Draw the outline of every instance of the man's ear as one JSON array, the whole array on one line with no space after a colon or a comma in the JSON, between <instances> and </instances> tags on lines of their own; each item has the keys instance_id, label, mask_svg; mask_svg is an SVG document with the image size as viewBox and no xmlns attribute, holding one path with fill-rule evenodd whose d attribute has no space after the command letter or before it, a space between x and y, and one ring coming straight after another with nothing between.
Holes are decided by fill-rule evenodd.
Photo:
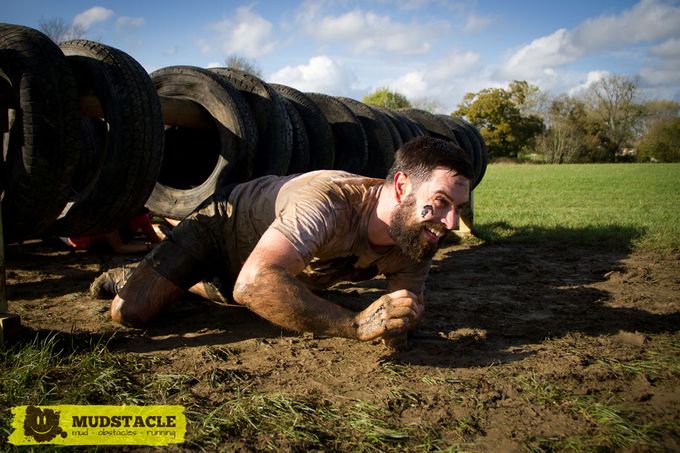
<instances>
[{"instance_id":1,"label":"man's ear","mask_svg":"<svg viewBox=\"0 0 680 453\"><path fill-rule=\"evenodd\" d=\"M411 191L411 182L409 177L404 173L399 171L395 174L394 183L395 199L396 197L397 202L401 202L403 198L407 196Z\"/></svg>"}]
</instances>

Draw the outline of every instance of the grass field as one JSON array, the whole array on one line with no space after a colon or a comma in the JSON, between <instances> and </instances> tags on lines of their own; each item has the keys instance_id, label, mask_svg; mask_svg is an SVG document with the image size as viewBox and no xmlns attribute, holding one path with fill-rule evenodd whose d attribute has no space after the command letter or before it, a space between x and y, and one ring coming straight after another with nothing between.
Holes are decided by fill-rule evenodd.
<instances>
[{"instance_id":1,"label":"grass field","mask_svg":"<svg viewBox=\"0 0 680 453\"><path fill-rule=\"evenodd\" d=\"M485 239L498 240L541 241L550 240L582 245L605 246L633 246L665 251L680 248L680 164L597 164L593 165L490 165L482 182L475 192L475 223Z\"/></svg>"},{"instance_id":2,"label":"grass field","mask_svg":"<svg viewBox=\"0 0 680 453\"><path fill-rule=\"evenodd\" d=\"M638 306L608 309L606 291L588 286L602 282L605 274L623 273L620 260L639 250L675 254L680 247L680 164L615 165L491 165L475 194L475 227L483 240L496 244L522 244L517 253L533 253L533 259L521 264L492 250L480 265L468 254L446 260L449 267L467 256L472 296L460 296L468 282L454 287L447 269L434 269L430 279L439 279L446 306L451 306L432 334L420 343L442 347L441 360L428 365L401 361L344 342L299 336L257 337L242 342L194 347L200 360L196 367L177 367L175 354L133 353L109 346L120 338L95 332L52 332L28 327L31 334L10 348L0 349L0 450L10 432L9 408L19 405L82 404L179 404L185 407L189 428L183 448L200 450L341 451L509 451L478 443L493 439L510 440L523 451L669 451L680 442L680 421L669 405L650 415L645 404L656 402L655 391L670 402L680 378L679 332L661 322L677 315L677 303L665 312L647 312L643 293ZM309 390L290 381L321 380L321 374L336 367L356 367L359 362L369 369L366 387L373 400L344 397L343 388L352 385L350 371L327 394ZM285 366L274 365L259 374L244 353L253 348ZM617 249L616 260L595 265L586 260L591 248L594 252ZM550 271L546 266L570 245L580 250ZM542 258L532 290L523 274L534 265L536 257ZM612 330L602 329L593 313L622 321ZM658 325L644 332L644 321L628 320L629 311L632 318L661 319ZM546 257L532 250L532 243L559 251ZM631 384L644 389L638 400L626 396ZM480 298L477 292L505 278L508 286L488 289ZM66 301L87 297L83 293L63 296ZM517 436L493 431L505 427ZM507 296L507 303L495 302L499 296ZM137 337L124 329L119 336ZM542 367L553 360L555 368ZM279 373L293 376L288 382Z\"/></svg>"}]
</instances>

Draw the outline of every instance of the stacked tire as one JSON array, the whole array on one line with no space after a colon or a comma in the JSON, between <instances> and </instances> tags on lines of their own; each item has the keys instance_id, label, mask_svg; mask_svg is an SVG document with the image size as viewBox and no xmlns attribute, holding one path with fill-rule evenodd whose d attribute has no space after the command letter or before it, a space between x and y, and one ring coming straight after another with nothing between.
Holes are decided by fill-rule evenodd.
<instances>
[{"instance_id":1,"label":"stacked tire","mask_svg":"<svg viewBox=\"0 0 680 453\"><path fill-rule=\"evenodd\" d=\"M415 109L388 110L347 98L318 93L304 93L286 85L269 84L251 74L228 68L205 69L191 66L171 66L148 74L132 57L117 49L87 40L73 40L57 46L39 31L18 25L0 24L0 121L2 153L0 177L5 238L11 242L51 234L63 236L92 235L111 230L146 208L161 216L182 219L223 184L237 183L268 174L286 175L321 169L336 169L379 178L385 176L393 161L395 151L404 143L418 136L438 137L458 144L467 154L474 167L473 188L482 180L488 162L485 144L477 129L462 119Z\"/></svg>"},{"instance_id":2,"label":"stacked tire","mask_svg":"<svg viewBox=\"0 0 680 453\"><path fill-rule=\"evenodd\" d=\"M228 68L168 67L150 74L160 96L191 100L203 106L213 118L214 127L220 129L227 121L211 105L240 107L227 107L232 123L242 122L249 125L245 130L255 128L251 134L229 127L231 134L244 143L235 152L234 143L224 143L209 151L201 148L205 144L197 135L191 140L182 140L176 135L166 134L165 161L158 184L147 205L152 211L167 217L182 219L213 192L216 185L234 183L269 174L286 175L321 169L336 169L378 178L384 177L393 162L395 151L404 143L418 136L433 136L456 143L466 152L474 168L473 189L482 179L487 163L485 143L476 128L462 119L415 109L388 110L365 104L353 99L317 93L304 93L285 85L267 83L251 74ZM216 167L192 174L196 156L203 156L201 161L217 163ZM209 129L189 129L185 131L205 137L210 135ZM186 72L203 74L203 78L186 80ZM206 100L207 93L219 93L219 99ZM174 158L177 152L189 159L181 163ZM223 169L221 158L229 160L231 169ZM165 178L166 173L174 175L174 182ZM186 187L186 179L193 180L193 185ZM221 173L220 181L214 177L216 171Z\"/></svg>"},{"instance_id":3,"label":"stacked tire","mask_svg":"<svg viewBox=\"0 0 680 453\"><path fill-rule=\"evenodd\" d=\"M163 151L162 119L158 97L148 74L133 58L121 51L98 43L82 40L70 41L58 46L39 31L16 25L0 24L0 97L4 104L0 110L3 129L1 173L3 228L8 243L50 234L63 236L92 235L109 231L139 212L152 192L158 175ZM93 99L102 112L97 119L82 115L80 100L84 98Z\"/></svg>"}]
</instances>

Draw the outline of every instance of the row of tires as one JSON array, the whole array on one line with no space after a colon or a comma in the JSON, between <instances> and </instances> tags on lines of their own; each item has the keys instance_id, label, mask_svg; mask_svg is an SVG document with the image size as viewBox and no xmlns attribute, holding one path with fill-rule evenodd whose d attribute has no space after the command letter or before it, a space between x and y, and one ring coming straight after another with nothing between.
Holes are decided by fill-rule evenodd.
<instances>
[{"instance_id":1,"label":"row of tires","mask_svg":"<svg viewBox=\"0 0 680 453\"><path fill-rule=\"evenodd\" d=\"M58 46L39 31L18 25L0 24L0 124L3 158L0 162L0 182L5 238L11 242L44 235L75 236L98 234L113 228L146 207L154 213L170 218L183 218L210 195L218 184L242 182L266 174L284 175L319 169L339 169L375 177L384 177L393 161L394 151L415 136L430 135L456 142L466 151L474 167L473 189L482 180L487 164L485 145L477 129L462 119L415 109L389 110L371 106L352 99L315 93L303 93L285 85L269 84L248 73L228 68L166 67L149 74L132 57L115 48L87 40L72 40Z\"/></svg>"}]
</instances>

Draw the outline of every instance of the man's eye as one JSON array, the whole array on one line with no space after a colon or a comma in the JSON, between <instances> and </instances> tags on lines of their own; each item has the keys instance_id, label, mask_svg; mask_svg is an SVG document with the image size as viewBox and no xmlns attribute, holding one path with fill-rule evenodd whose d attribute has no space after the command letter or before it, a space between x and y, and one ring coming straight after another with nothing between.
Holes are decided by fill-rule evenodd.
<instances>
[{"instance_id":1,"label":"man's eye","mask_svg":"<svg viewBox=\"0 0 680 453\"><path fill-rule=\"evenodd\" d=\"M449 204L448 201L442 198L436 198L434 201L435 206L438 208L444 208L448 207Z\"/></svg>"}]
</instances>

